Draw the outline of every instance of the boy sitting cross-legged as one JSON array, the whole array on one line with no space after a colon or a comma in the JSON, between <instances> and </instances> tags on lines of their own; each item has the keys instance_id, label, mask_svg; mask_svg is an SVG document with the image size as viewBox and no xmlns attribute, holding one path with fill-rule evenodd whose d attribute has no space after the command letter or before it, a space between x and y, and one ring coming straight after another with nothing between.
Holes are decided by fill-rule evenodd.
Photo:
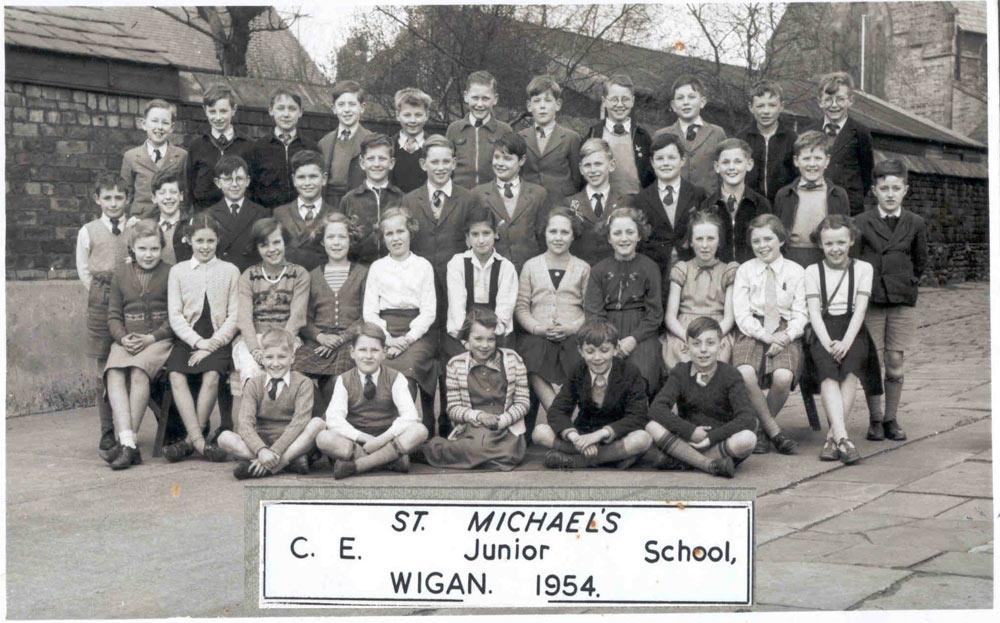
<instances>
[{"instance_id":1,"label":"boy sitting cross-legged","mask_svg":"<svg viewBox=\"0 0 1000 623\"><path fill-rule=\"evenodd\" d=\"M650 421L646 428L655 446L645 455L660 469L677 466L668 456L690 466L713 475L731 478L735 473L735 462L740 462L751 455L756 444L756 436L752 430L756 419L741 375L735 368L717 360L721 344L721 329L716 319L700 317L690 321L686 335L691 361L680 363L672 369L666 383L650 405Z\"/></svg>"},{"instance_id":2,"label":"boy sitting cross-legged","mask_svg":"<svg viewBox=\"0 0 1000 623\"><path fill-rule=\"evenodd\" d=\"M316 438L317 447L334 460L333 475L337 480L386 466L395 471L409 471L409 454L427 439L429 433L420 420L405 377L401 374L383 365L386 356L385 335L380 327L370 323L365 323L358 329L350 354L358 366L338 376L326 417L326 429L321 431Z\"/></svg>"},{"instance_id":3,"label":"boy sitting cross-legged","mask_svg":"<svg viewBox=\"0 0 1000 623\"><path fill-rule=\"evenodd\" d=\"M265 374L256 377L247 382L243 389L243 397L237 423L237 432L223 430L218 439L218 445L228 453L240 460L233 474L238 479L258 478L275 474L286 468L296 473L305 474L309 471L306 455L313 446L316 435L324 428L322 420L311 418L313 399L313 384L307 376L291 370L295 338L284 329L271 329L264 334L261 341Z\"/></svg>"},{"instance_id":4,"label":"boy sitting cross-legged","mask_svg":"<svg viewBox=\"0 0 1000 623\"><path fill-rule=\"evenodd\" d=\"M638 368L624 360L615 358L618 332L614 325L604 319L595 319L586 322L577 333L578 349L583 360L560 390L548 411L548 422L553 434L541 435L535 430L534 441L551 448L543 460L546 467L568 469L615 463L618 468L628 468L651 447L652 440L644 428L648 423L646 383ZM574 409L579 409L578 415L573 419Z\"/></svg>"}]
</instances>

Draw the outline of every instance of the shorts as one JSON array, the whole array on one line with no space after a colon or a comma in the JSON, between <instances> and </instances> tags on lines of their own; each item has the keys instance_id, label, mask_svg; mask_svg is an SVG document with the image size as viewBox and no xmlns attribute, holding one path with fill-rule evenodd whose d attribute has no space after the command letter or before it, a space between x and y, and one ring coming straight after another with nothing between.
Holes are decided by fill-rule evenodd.
<instances>
[{"instance_id":1,"label":"shorts","mask_svg":"<svg viewBox=\"0 0 1000 623\"><path fill-rule=\"evenodd\" d=\"M906 305L886 306L869 305L865 320L865 324L878 352L882 364L881 358L886 350L904 352L910 348L916 327L916 318L915 307Z\"/></svg>"}]
</instances>

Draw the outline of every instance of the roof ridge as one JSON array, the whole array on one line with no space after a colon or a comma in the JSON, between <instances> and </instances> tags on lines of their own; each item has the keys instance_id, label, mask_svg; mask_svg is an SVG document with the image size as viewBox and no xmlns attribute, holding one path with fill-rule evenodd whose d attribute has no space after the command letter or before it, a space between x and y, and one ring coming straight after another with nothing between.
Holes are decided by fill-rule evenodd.
<instances>
[{"instance_id":1,"label":"roof ridge","mask_svg":"<svg viewBox=\"0 0 1000 623\"><path fill-rule=\"evenodd\" d=\"M867 92L859 90L855 90L855 96L860 95L895 112L911 117L915 118L922 123L931 127L938 131L951 136L956 139L982 147L986 146L978 141L940 124L930 119L901 107Z\"/></svg>"}]
</instances>

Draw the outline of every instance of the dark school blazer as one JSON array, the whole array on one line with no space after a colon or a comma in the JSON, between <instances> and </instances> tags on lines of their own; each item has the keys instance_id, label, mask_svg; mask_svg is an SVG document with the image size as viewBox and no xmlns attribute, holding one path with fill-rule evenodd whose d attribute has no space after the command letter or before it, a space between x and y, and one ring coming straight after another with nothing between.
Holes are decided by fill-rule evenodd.
<instances>
[{"instance_id":1,"label":"dark school blazer","mask_svg":"<svg viewBox=\"0 0 1000 623\"><path fill-rule=\"evenodd\" d=\"M723 240L718 252L719 259L724 262L735 261L741 263L753 258L754 254L747 239L748 225L756 216L772 212L771 205L764 196L746 186L742 200L738 204L734 220L730 216L719 188L703 201L697 210L708 210L714 212L723 223ZM695 255L688 245L679 249L679 259L690 260ZM683 218L678 220L677 230L686 231L688 220L693 211L684 214Z\"/></svg>"},{"instance_id":2,"label":"dark school blazer","mask_svg":"<svg viewBox=\"0 0 1000 623\"><path fill-rule=\"evenodd\" d=\"M525 262L545 250L544 233L550 202L546 188L526 181L521 177L520 190L513 215L508 215L501 192L495 180L478 186L474 190L482 204L490 208L496 217L498 239L495 246L497 253L511 261L519 273Z\"/></svg>"},{"instance_id":3,"label":"dark school blazer","mask_svg":"<svg viewBox=\"0 0 1000 623\"><path fill-rule=\"evenodd\" d=\"M710 192L719 185L719 179L714 169L716 147L722 141L726 139L726 131L719 126L703 120L704 124L696 133L694 140L689 142L680 127L680 121L678 120L672 124L655 132L654 137L668 133L677 136L680 142L685 147L686 159L682 174L684 179L704 189L706 193Z\"/></svg>"},{"instance_id":4,"label":"dark school blazer","mask_svg":"<svg viewBox=\"0 0 1000 623\"><path fill-rule=\"evenodd\" d=\"M561 387L548 412L549 423L556 435L561 437L564 431L575 429L583 435L608 426L614 431L613 439L619 439L634 431L643 429L649 421L646 382L636 366L616 357L612 363L604 399L600 407L592 401L592 384L589 369L584 362L579 363L568 381ZM580 409L575 421L570 419L576 406Z\"/></svg>"},{"instance_id":5,"label":"dark school blazer","mask_svg":"<svg viewBox=\"0 0 1000 623\"><path fill-rule=\"evenodd\" d=\"M560 205L567 207L573 214L581 229L580 235L573 240L570 249L571 254L585 261L592 266L613 253L605 235L597 231L601 221L605 223L614 209L620 207L635 207L635 196L620 193L612 184L609 191L610 197L604 200L603 215L602 219L598 219L592 208L590 199L587 195L586 187L576 194L564 199Z\"/></svg>"},{"instance_id":6,"label":"dark school blazer","mask_svg":"<svg viewBox=\"0 0 1000 623\"><path fill-rule=\"evenodd\" d=\"M862 232L857 244L860 259L869 262L874 267L871 302L878 305L900 305L915 306L918 294L918 283L928 264L927 224L923 218L906 209L902 209L896 228L892 231L881 217L877 208L872 208L855 217L855 224Z\"/></svg>"},{"instance_id":7,"label":"dark school blazer","mask_svg":"<svg viewBox=\"0 0 1000 623\"><path fill-rule=\"evenodd\" d=\"M227 201L224 199L209 208L209 213L219 222L221 233L216 255L219 259L232 263L237 266L241 274L249 267L261 261L252 236L252 226L258 219L270 217L271 211L245 198L236 218L230 212Z\"/></svg>"},{"instance_id":8,"label":"dark school blazer","mask_svg":"<svg viewBox=\"0 0 1000 623\"><path fill-rule=\"evenodd\" d=\"M657 263L663 271L668 271L673 248L677 248L679 254L686 235L686 229L678 229L677 225L681 224L682 218L684 223L689 222L690 217L688 213L696 209L705 200L706 194L702 188L682 179L677 199L674 225L668 220L658 188L658 182L653 183L643 189L636 197L636 208L643 212L652 230L648 238L640 242L637 250Z\"/></svg>"},{"instance_id":9,"label":"dark school blazer","mask_svg":"<svg viewBox=\"0 0 1000 623\"><path fill-rule=\"evenodd\" d=\"M333 210L328 202L324 200L320 210L310 223L306 223L299 212L297 198L296 200L278 207L274 209L273 217L279 221L290 239L286 244L286 258L288 262L302 266L307 272L326 263L327 257L323 244L326 215Z\"/></svg>"},{"instance_id":10,"label":"dark school blazer","mask_svg":"<svg viewBox=\"0 0 1000 623\"><path fill-rule=\"evenodd\" d=\"M770 137L769 141L762 136L757 128L756 123L752 123L737 135L750 145L755 166L747 173L745 183L754 190L768 198L773 203L776 193L799 175L794 164L794 145L797 135L792 126L784 120L779 120L776 132Z\"/></svg>"},{"instance_id":11,"label":"dark school blazer","mask_svg":"<svg viewBox=\"0 0 1000 623\"><path fill-rule=\"evenodd\" d=\"M579 165L582 139L576 132L557 123L546 143L544 153L540 150L536 131L533 125L518 131L525 139L527 146L526 160L520 174L523 179L542 186L548 193L550 201L555 202L580 190L583 183Z\"/></svg>"},{"instance_id":12,"label":"dark school blazer","mask_svg":"<svg viewBox=\"0 0 1000 623\"><path fill-rule=\"evenodd\" d=\"M635 157L635 164L638 175L640 188L644 187L655 180L655 176L651 162L651 149L652 135L638 124L633 117L631 124L631 135ZM587 138L602 138L606 123L603 119L590 128Z\"/></svg>"},{"instance_id":13,"label":"dark school blazer","mask_svg":"<svg viewBox=\"0 0 1000 623\"><path fill-rule=\"evenodd\" d=\"M872 175L874 160L871 135L867 128L849 116L830 148L830 161L824 175L835 184L846 190L850 199L850 211L852 216L862 212L864 199L873 184ZM821 118L816 129L823 131L824 122Z\"/></svg>"}]
</instances>

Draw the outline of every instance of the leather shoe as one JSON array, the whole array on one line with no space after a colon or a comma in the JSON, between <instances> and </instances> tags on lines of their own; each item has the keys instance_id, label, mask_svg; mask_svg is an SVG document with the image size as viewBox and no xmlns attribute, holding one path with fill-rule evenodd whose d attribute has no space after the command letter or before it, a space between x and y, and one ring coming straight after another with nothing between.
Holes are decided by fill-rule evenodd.
<instances>
[{"instance_id":1,"label":"leather shoe","mask_svg":"<svg viewBox=\"0 0 1000 623\"><path fill-rule=\"evenodd\" d=\"M831 438L827 438L819 455L819 459L822 461L835 461L839 459L840 455L836 443Z\"/></svg>"},{"instance_id":2,"label":"leather shoe","mask_svg":"<svg viewBox=\"0 0 1000 623\"><path fill-rule=\"evenodd\" d=\"M905 432L900 428L895 419L889 420L883 422L883 429L886 440L887 439L895 441L903 441L907 439Z\"/></svg>"},{"instance_id":3,"label":"leather shoe","mask_svg":"<svg viewBox=\"0 0 1000 623\"><path fill-rule=\"evenodd\" d=\"M855 463L861 459L860 454L853 443L848 438L843 438L838 442L837 446L841 460L845 465L849 465Z\"/></svg>"},{"instance_id":4,"label":"leather shoe","mask_svg":"<svg viewBox=\"0 0 1000 623\"><path fill-rule=\"evenodd\" d=\"M770 439L779 453L787 455L796 454L797 443L788 437L783 433L779 433Z\"/></svg>"},{"instance_id":5,"label":"leather shoe","mask_svg":"<svg viewBox=\"0 0 1000 623\"><path fill-rule=\"evenodd\" d=\"M543 459L543 463L546 468L555 469L572 469L578 467L577 461L575 456L554 449L548 451Z\"/></svg>"},{"instance_id":6,"label":"leather shoe","mask_svg":"<svg viewBox=\"0 0 1000 623\"><path fill-rule=\"evenodd\" d=\"M762 432L757 433L757 439L755 447L753 451L754 454L765 454L771 452L771 443L767 436Z\"/></svg>"},{"instance_id":7,"label":"leather shoe","mask_svg":"<svg viewBox=\"0 0 1000 623\"><path fill-rule=\"evenodd\" d=\"M711 463L712 474L719 477L732 478L735 476L735 465L733 459L727 456L719 458L713 459Z\"/></svg>"},{"instance_id":8,"label":"leather shoe","mask_svg":"<svg viewBox=\"0 0 1000 623\"><path fill-rule=\"evenodd\" d=\"M193 446L185 440L183 440L163 448L163 455L167 461L172 463L182 461L191 455L194 451Z\"/></svg>"},{"instance_id":9,"label":"leather shoe","mask_svg":"<svg viewBox=\"0 0 1000 623\"><path fill-rule=\"evenodd\" d=\"M881 441L885 440L885 435L882 422L871 422L868 429L866 437L868 440L875 441Z\"/></svg>"},{"instance_id":10,"label":"leather shoe","mask_svg":"<svg viewBox=\"0 0 1000 623\"><path fill-rule=\"evenodd\" d=\"M136 463L136 459L138 456L138 450L139 449L127 446L121 446L118 454L110 464L111 470L121 470L126 469Z\"/></svg>"},{"instance_id":11,"label":"leather shoe","mask_svg":"<svg viewBox=\"0 0 1000 623\"><path fill-rule=\"evenodd\" d=\"M211 443L206 443L201 453L203 458L211 462L225 462L229 460L227 453L219 447Z\"/></svg>"},{"instance_id":12,"label":"leather shoe","mask_svg":"<svg viewBox=\"0 0 1000 623\"><path fill-rule=\"evenodd\" d=\"M354 461L344 460L335 460L333 468L333 475L336 480L344 479L357 473L357 467Z\"/></svg>"}]
</instances>

